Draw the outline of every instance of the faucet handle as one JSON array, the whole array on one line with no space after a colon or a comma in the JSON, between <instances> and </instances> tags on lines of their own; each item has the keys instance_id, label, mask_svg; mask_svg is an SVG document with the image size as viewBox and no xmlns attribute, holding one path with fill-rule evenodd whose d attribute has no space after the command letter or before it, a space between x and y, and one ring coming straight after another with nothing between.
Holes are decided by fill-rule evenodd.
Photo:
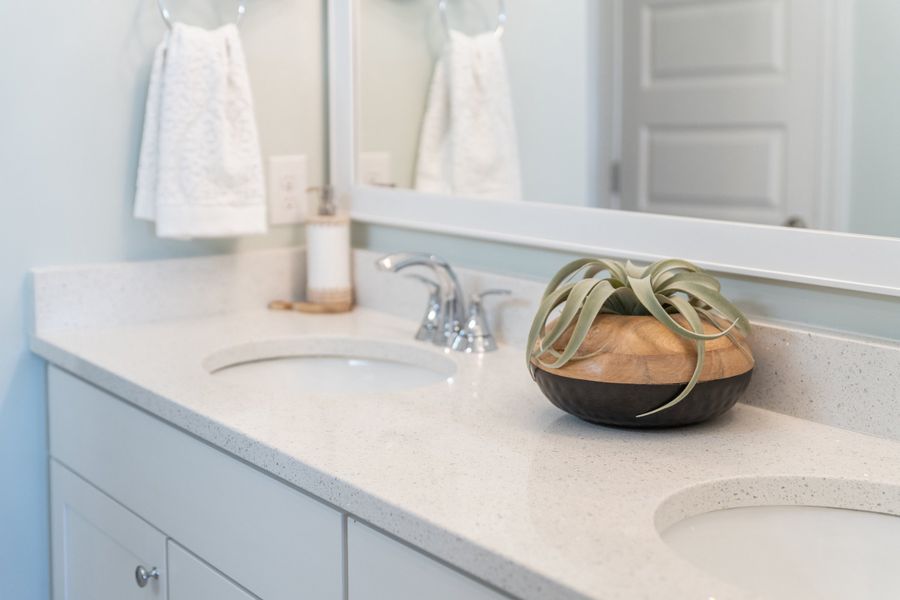
<instances>
[{"instance_id":1,"label":"faucet handle","mask_svg":"<svg viewBox=\"0 0 900 600\"><path fill-rule=\"evenodd\" d=\"M429 288L430 293L427 307L418 331L415 338L420 341L433 341L436 337L441 329L442 297L442 290L440 285L436 282L426 277L416 274L406 275L407 279L417 281L425 285Z\"/></svg>"},{"instance_id":2,"label":"faucet handle","mask_svg":"<svg viewBox=\"0 0 900 600\"><path fill-rule=\"evenodd\" d=\"M492 289L482 292L478 293L471 296L471 305L481 305L485 297L496 295L501 295L508 296L512 294L512 291L507 289Z\"/></svg>"},{"instance_id":3,"label":"faucet handle","mask_svg":"<svg viewBox=\"0 0 900 600\"><path fill-rule=\"evenodd\" d=\"M497 344L490 327L489 321L484 308L484 299L489 296L504 295L511 295L512 291L504 289L493 289L472 295L470 302L466 323L455 339L452 346L453 350L471 353L482 353L491 352L497 349Z\"/></svg>"}]
</instances>

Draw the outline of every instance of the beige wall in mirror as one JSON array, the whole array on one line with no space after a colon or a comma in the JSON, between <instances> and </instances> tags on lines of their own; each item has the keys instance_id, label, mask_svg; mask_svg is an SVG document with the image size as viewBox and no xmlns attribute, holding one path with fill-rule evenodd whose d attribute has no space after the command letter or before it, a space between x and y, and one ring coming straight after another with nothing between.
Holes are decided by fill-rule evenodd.
<instances>
[{"instance_id":1,"label":"beige wall in mirror","mask_svg":"<svg viewBox=\"0 0 900 600\"><path fill-rule=\"evenodd\" d=\"M891 0L569 0L564 3L535 0L445 0L408 0L357 0L358 177L361 184L411 189L430 194L572 205L900 237L900 170L894 165L900 150L900 79L891 75L900 71L900 3ZM506 16L501 36L496 29Z\"/></svg>"}]
</instances>

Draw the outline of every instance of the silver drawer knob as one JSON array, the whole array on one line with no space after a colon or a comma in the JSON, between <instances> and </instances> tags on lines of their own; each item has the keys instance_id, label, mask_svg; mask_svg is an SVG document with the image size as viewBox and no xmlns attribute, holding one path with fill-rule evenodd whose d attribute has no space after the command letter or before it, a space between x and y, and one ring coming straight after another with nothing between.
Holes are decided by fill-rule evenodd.
<instances>
[{"instance_id":1,"label":"silver drawer knob","mask_svg":"<svg viewBox=\"0 0 900 600\"><path fill-rule=\"evenodd\" d=\"M135 570L135 579L138 587L143 588L147 586L148 582L152 579L158 580L160 576L158 568L154 567L149 570L140 564Z\"/></svg>"}]
</instances>

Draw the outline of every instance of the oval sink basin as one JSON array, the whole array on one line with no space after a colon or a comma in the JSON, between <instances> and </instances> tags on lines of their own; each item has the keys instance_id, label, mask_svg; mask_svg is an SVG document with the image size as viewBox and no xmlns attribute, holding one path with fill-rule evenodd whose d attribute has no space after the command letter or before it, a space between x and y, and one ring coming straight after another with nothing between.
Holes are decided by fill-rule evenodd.
<instances>
[{"instance_id":1,"label":"oval sink basin","mask_svg":"<svg viewBox=\"0 0 900 600\"><path fill-rule=\"evenodd\" d=\"M900 598L900 571L897 567L897 558L900 554L900 518L875 513L838 509L808 507L772 506L720 510L693 517L677 523L661 534L667 544L698 567L723 580L769 599L854 600L858 598Z\"/></svg>"},{"instance_id":2,"label":"oval sink basin","mask_svg":"<svg viewBox=\"0 0 900 600\"><path fill-rule=\"evenodd\" d=\"M426 347L415 347L405 344L348 338L326 338L318 337L255 342L219 351L206 359L204 366L217 380L238 385L250 386L278 393L353 394L391 392L424 387L452 380L457 367L451 359Z\"/></svg>"}]
</instances>

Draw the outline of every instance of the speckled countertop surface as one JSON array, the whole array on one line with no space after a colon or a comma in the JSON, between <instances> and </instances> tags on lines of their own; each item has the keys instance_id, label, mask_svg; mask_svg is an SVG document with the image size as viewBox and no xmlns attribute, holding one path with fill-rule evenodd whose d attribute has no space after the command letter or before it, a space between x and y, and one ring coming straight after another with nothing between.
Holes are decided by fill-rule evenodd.
<instances>
[{"instance_id":1,"label":"speckled countertop surface","mask_svg":"<svg viewBox=\"0 0 900 600\"><path fill-rule=\"evenodd\" d=\"M202 366L209 356L241 345L243 353L279 346L309 347L308 336L330 336L332 347L357 347L353 339L390 340L394 352L407 353L412 360L442 361L442 351L410 340L416 324L361 308L350 315L321 317L250 310L221 316L39 333L32 344L35 351L50 361L173 424L515 596L523 598L744 598L750 596L701 572L668 549L657 531L684 517L718 508L774 503L823 505L900 514L900 443L854 433L743 405L713 423L680 430L641 432L594 427L563 414L549 404L529 378L520 351L511 347L483 357L447 354L458 366L452 381L408 391L353 397L279 394L271 389L219 381Z\"/></svg>"}]
</instances>

